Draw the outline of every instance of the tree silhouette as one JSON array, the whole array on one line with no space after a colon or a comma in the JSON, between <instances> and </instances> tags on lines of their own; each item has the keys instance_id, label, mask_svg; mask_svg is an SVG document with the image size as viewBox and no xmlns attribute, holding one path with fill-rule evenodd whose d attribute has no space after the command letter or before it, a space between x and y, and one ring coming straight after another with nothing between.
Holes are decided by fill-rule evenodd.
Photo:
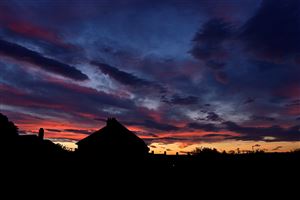
<instances>
[{"instance_id":1,"label":"tree silhouette","mask_svg":"<svg viewBox=\"0 0 300 200\"><path fill-rule=\"evenodd\" d=\"M219 150L218 152L217 149L214 148L200 147L201 148L198 147L194 149L191 153L193 155L215 155L220 154Z\"/></svg>"},{"instance_id":2,"label":"tree silhouette","mask_svg":"<svg viewBox=\"0 0 300 200\"><path fill-rule=\"evenodd\" d=\"M291 151L291 152L296 154L300 154L300 148L298 148Z\"/></svg>"},{"instance_id":3,"label":"tree silhouette","mask_svg":"<svg viewBox=\"0 0 300 200\"><path fill-rule=\"evenodd\" d=\"M1 113L0 114L0 130L1 138L2 138L6 140L12 140L17 138L18 134L18 128L13 122L9 121L7 117Z\"/></svg>"}]
</instances>

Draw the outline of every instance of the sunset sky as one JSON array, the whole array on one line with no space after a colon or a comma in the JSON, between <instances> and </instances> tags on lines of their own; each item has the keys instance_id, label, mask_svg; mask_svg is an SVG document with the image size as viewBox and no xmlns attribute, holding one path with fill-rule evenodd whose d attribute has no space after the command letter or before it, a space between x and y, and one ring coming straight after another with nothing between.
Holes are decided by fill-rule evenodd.
<instances>
[{"instance_id":1,"label":"sunset sky","mask_svg":"<svg viewBox=\"0 0 300 200\"><path fill-rule=\"evenodd\" d=\"M289 151L300 147L300 0L294 0L147 0L0 0L0 111L18 126L20 133L36 133L40 127L44 128L46 137L56 142L60 142L70 147L75 147L74 143L104 126L106 118L114 117L144 140L154 152L184 153L201 146L214 147L220 150L242 150L261 149L269 151Z\"/></svg>"}]
</instances>

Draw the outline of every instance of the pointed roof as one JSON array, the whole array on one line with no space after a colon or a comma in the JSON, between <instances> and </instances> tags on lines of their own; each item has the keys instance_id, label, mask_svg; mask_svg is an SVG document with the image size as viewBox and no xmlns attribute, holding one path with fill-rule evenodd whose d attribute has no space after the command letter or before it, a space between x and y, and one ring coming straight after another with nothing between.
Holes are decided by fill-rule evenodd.
<instances>
[{"instance_id":1,"label":"pointed roof","mask_svg":"<svg viewBox=\"0 0 300 200\"><path fill-rule=\"evenodd\" d=\"M126 151L144 151L148 152L148 148L144 141L133 133L120 123L114 118L108 118L106 126L97 131L83 139L77 142L78 148L79 150L83 148L96 149L100 149L108 151L112 149Z\"/></svg>"}]
</instances>

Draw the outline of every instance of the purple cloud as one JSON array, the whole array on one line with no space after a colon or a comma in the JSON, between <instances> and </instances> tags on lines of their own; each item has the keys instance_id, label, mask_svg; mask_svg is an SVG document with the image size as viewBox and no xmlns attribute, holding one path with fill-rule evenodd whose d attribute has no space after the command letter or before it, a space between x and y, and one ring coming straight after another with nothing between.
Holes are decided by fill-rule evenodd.
<instances>
[{"instance_id":1,"label":"purple cloud","mask_svg":"<svg viewBox=\"0 0 300 200\"><path fill-rule=\"evenodd\" d=\"M9 42L4 40L0 40L0 54L16 59L18 61L22 61L27 62L49 72L53 73L69 78L76 80L82 81L84 80L88 80L88 77L80 71L74 67L67 64L62 63L54 59L46 57L37 52L30 50L29 49L14 43Z\"/></svg>"}]
</instances>

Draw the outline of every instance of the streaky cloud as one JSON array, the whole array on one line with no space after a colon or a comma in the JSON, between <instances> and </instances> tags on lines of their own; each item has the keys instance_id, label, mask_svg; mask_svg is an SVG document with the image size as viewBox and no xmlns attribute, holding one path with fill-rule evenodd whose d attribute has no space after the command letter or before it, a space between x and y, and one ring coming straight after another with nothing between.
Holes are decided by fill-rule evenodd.
<instances>
[{"instance_id":1,"label":"streaky cloud","mask_svg":"<svg viewBox=\"0 0 300 200\"><path fill-rule=\"evenodd\" d=\"M104 63L94 61L89 62L93 65L97 66L103 73L108 75L112 78L119 82L119 83L133 87L144 88L150 88L159 90L161 92L165 92L166 89L162 86L157 83L138 77L135 75L121 70L117 68Z\"/></svg>"},{"instance_id":2,"label":"streaky cloud","mask_svg":"<svg viewBox=\"0 0 300 200\"><path fill-rule=\"evenodd\" d=\"M51 58L48 58L37 52L29 49L18 44L10 42L0 39L0 54L10 57L19 61L24 61L34 65L46 71L60 75L75 80L81 81L88 80L88 76L84 74L80 71L74 67L56 60Z\"/></svg>"}]
</instances>

